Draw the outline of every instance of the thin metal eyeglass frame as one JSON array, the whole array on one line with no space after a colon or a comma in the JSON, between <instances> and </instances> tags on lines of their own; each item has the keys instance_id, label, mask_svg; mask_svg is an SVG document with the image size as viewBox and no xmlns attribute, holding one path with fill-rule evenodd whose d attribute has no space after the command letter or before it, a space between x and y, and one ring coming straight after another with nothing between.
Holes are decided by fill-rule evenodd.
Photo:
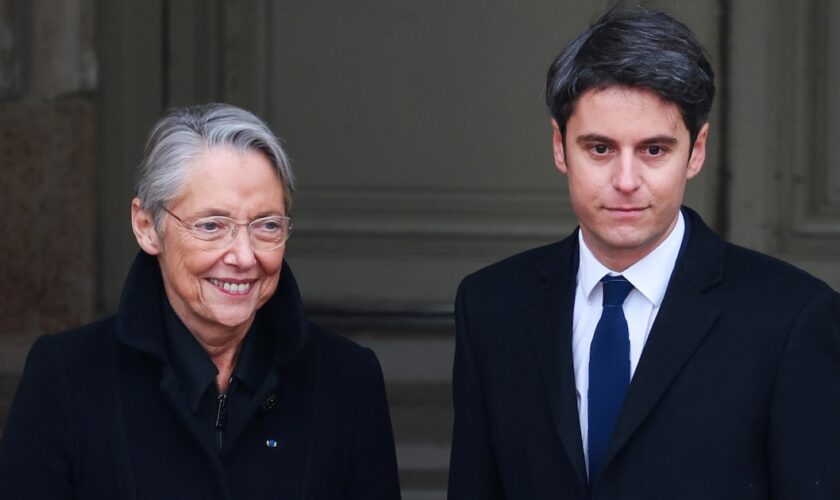
<instances>
[{"instance_id":1,"label":"thin metal eyeglass frame","mask_svg":"<svg viewBox=\"0 0 840 500\"><path fill-rule=\"evenodd\" d=\"M229 220L234 224L233 230L229 232L227 238L221 238L217 240L205 240L196 235L194 224L188 223L173 213L167 208L162 206L161 208L183 226L192 236L198 240L207 242L222 241L223 243L218 250L228 247L235 239L240 226L245 226L248 233L250 244L254 250L263 251L271 251L283 247L291 235L292 229L292 218L288 216L269 216L283 218L287 220L289 225L286 237L278 245L268 248L258 248L258 244L255 244L251 230L251 225L255 222L268 217L262 217L251 221L247 223L240 223L230 217L222 216L212 216Z\"/></svg>"}]
</instances>

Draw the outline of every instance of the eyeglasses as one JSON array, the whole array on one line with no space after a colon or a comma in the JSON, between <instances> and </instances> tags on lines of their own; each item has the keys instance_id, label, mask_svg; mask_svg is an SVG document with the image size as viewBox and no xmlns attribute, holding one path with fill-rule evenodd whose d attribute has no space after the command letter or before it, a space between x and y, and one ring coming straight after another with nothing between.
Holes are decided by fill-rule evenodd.
<instances>
[{"instance_id":1,"label":"eyeglasses","mask_svg":"<svg viewBox=\"0 0 840 500\"><path fill-rule=\"evenodd\" d=\"M289 237L292 229L292 218L285 216L271 216L259 218L247 223L240 223L228 217L222 216L213 216L203 217L191 222L186 222L164 207L162 207L164 211L176 220L196 238L202 242L202 247L208 251L220 250L227 247L235 239L240 226L246 226L249 234L249 239L253 249L259 251L268 251L282 247Z\"/></svg>"}]
</instances>

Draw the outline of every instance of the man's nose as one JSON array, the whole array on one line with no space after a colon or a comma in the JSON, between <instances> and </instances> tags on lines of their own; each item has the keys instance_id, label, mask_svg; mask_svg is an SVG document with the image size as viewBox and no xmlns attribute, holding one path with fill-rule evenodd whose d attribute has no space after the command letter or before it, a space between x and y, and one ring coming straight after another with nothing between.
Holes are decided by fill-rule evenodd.
<instances>
[{"instance_id":1,"label":"man's nose","mask_svg":"<svg viewBox=\"0 0 840 500\"><path fill-rule=\"evenodd\" d=\"M626 192L633 192L641 186L640 167L638 160L631 150L626 152L622 152L616 161L615 169L613 173L612 183L614 188L619 191Z\"/></svg>"}]
</instances>

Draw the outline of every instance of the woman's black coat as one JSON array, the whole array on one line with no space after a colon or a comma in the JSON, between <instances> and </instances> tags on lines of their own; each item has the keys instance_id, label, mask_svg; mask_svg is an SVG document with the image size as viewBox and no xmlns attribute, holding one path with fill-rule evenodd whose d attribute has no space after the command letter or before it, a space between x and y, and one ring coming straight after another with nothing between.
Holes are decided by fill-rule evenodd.
<instances>
[{"instance_id":1,"label":"woman's black coat","mask_svg":"<svg viewBox=\"0 0 840 500\"><path fill-rule=\"evenodd\" d=\"M230 429L222 455L206 440L206 430L198 425L166 359L162 310L163 288L156 259L141 252L130 270L116 316L60 334L40 338L30 351L0 446L0 497L10 499L344 499L398 499L399 491L393 438L381 370L373 352L320 329L305 318L296 283L288 267L284 263L277 291L257 314L266 316L276 333L274 360L280 377L268 377L250 406L248 423L238 429Z\"/></svg>"}]
</instances>

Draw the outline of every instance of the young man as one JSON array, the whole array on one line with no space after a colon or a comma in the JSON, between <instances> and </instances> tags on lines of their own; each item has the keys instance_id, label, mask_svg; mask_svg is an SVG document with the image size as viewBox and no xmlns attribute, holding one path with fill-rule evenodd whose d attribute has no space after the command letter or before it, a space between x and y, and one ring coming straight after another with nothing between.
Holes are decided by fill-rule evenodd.
<instances>
[{"instance_id":1,"label":"young man","mask_svg":"<svg viewBox=\"0 0 840 500\"><path fill-rule=\"evenodd\" d=\"M568 177L570 199L581 226L565 240L506 259L464 279L456 301L457 336L454 375L455 421L449 484L450 499L695 499L840 498L840 296L826 284L785 263L720 240L692 210L681 206L686 183L703 169L709 127L707 119L714 94L713 72L704 51L688 28L665 13L638 10L611 10L571 43L554 61L548 75L546 98L552 115L554 155L557 169Z\"/></svg>"}]
</instances>

